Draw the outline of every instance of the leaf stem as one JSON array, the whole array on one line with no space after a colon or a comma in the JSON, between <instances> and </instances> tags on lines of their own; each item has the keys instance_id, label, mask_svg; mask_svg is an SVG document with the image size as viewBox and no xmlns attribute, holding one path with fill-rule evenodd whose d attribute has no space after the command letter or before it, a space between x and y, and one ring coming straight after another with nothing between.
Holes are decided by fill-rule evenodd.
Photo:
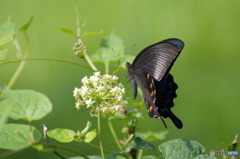
<instances>
[{"instance_id":1,"label":"leaf stem","mask_svg":"<svg viewBox=\"0 0 240 159\"><path fill-rule=\"evenodd\" d=\"M101 127L100 123L101 125L100 120L100 112L98 112L98 134L99 138L100 142L99 140L100 148L102 159L105 159L103 149L101 135Z\"/></svg>"},{"instance_id":2,"label":"leaf stem","mask_svg":"<svg viewBox=\"0 0 240 159\"><path fill-rule=\"evenodd\" d=\"M78 65L85 68L90 69L88 66L78 63L73 61L61 59L53 58L25 58L21 59L13 60L2 62L0 62L0 65L5 64L18 62L23 61L27 61L42 60L57 61L68 63Z\"/></svg>"},{"instance_id":3,"label":"leaf stem","mask_svg":"<svg viewBox=\"0 0 240 159\"><path fill-rule=\"evenodd\" d=\"M119 149L122 150L121 146L119 142L119 140L114 129L112 124L110 120L108 120L108 125L112 134L115 141Z\"/></svg>"}]
</instances>

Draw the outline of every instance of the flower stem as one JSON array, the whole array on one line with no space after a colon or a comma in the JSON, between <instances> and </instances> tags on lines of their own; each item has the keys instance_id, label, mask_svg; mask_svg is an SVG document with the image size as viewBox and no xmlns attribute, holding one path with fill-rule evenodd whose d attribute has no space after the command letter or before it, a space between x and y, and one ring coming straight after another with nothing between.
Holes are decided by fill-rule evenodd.
<instances>
[{"instance_id":1,"label":"flower stem","mask_svg":"<svg viewBox=\"0 0 240 159\"><path fill-rule=\"evenodd\" d=\"M77 26L77 35L78 41L79 43L83 43L81 37L81 31L80 27L81 27L80 23L78 10L76 10L77 18L77 22L76 20ZM83 56L84 58L88 64L94 72L98 71L98 70L92 62L86 52L83 54Z\"/></svg>"},{"instance_id":2,"label":"flower stem","mask_svg":"<svg viewBox=\"0 0 240 159\"><path fill-rule=\"evenodd\" d=\"M98 71L98 70L92 62L87 54L88 53L84 53L84 55L83 56L86 61L91 68L94 72Z\"/></svg>"},{"instance_id":3,"label":"flower stem","mask_svg":"<svg viewBox=\"0 0 240 159\"><path fill-rule=\"evenodd\" d=\"M122 149L120 143L119 145L119 140L116 134L112 124L110 120L108 120L108 124L111 132L115 141L117 145L120 150Z\"/></svg>"},{"instance_id":4,"label":"flower stem","mask_svg":"<svg viewBox=\"0 0 240 159\"><path fill-rule=\"evenodd\" d=\"M141 159L143 153L143 149L141 149L138 151L137 158L137 159Z\"/></svg>"},{"instance_id":5,"label":"flower stem","mask_svg":"<svg viewBox=\"0 0 240 159\"><path fill-rule=\"evenodd\" d=\"M108 74L109 72L109 65L108 60L105 64L105 73Z\"/></svg>"},{"instance_id":6,"label":"flower stem","mask_svg":"<svg viewBox=\"0 0 240 159\"><path fill-rule=\"evenodd\" d=\"M100 144L100 148L102 159L105 159L103 149L101 135L101 131L100 118L100 112L98 112L98 131L99 141L100 139L99 144Z\"/></svg>"}]
</instances>

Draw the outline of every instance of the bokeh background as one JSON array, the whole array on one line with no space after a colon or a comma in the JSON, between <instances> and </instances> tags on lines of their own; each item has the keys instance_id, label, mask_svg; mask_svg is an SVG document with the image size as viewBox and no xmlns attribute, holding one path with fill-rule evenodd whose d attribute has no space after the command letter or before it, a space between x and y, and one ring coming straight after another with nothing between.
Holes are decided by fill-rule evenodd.
<instances>
[{"instance_id":1,"label":"bokeh background","mask_svg":"<svg viewBox=\"0 0 240 159\"><path fill-rule=\"evenodd\" d=\"M177 98L173 110L184 123L183 129L179 130L167 119L169 133L165 140L169 140L177 138L183 138L196 140L205 146L207 154L211 149L217 151L226 146L231 142L236 133L240 133L240 70L240 8L240 1L218 0L186 0L182 1L176 0L167 1L163 0L100 0L70 0L66 1L48 0L0 0L0 23L4 23L9 17L18 26L23 25L32 15L35 19L28 30L31 44L31 57L43 57L67 59L82 63L83 61L74 56L72 49L76 39L55 29L57 27L66 27L72 29L76 29L76 19L75 8L79 9L79 14L87 23L82 31L99 31L103 29L103 33L93 37L87 37L83 40L87 46L89 53L94 53L98 48L101 39L113 31L123 40L126 53L135 55L146 46L164 39L174 37L182 39L185 43L185 47L174 66L171 72L179 86ZM56 128L67 128L77 130L81 130L89 119L93 123L92 128L96 127L96 119L89 116L88 110L84 108L77 112L74 106L73 89L80 86L80 81L86 74L91 76L92 72L75 65L50 61L28 61L27 65L13 89L34 89L47 95L53 103L53 111L42 120L33 123L40 129L43 123L47 125L49 129ZM160 131L164 130L162 123L158 120L148 118L147 111L143 108L144 119L139 122L138 132L151 131ZM0 65L0 84L7 84L17 67L19 63ZM39 152L30 149L18 153L7 158L47 158L57 158L53 154ZM103 120L103 144L107 149L116 150L117 148L112 138L105 120ZM72 143L67 146L88 154L97 154L100 152L80 143ZM121 129L121 122L115 121L114 123L119 136L122 136ZM15 59L15 51L12 47L8 55L8 59ZM130 85L125 90L131 91ZM164 142L160 140L157 144ZM126 78L124 74L121 78Z\"/></svg>"}]
</instances>

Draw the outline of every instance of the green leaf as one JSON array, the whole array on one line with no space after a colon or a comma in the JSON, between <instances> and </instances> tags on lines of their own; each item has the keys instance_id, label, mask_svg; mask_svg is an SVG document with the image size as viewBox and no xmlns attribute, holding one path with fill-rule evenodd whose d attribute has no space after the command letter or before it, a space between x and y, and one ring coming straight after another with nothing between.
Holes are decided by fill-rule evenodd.
<instances>
[{"instance_id":1,"label":"green leaf","mask_svg":"<svg viewBox=\"0 0 240 159\"><path fill-rule=\"evenodd\" d=\"M31 129L29 125L17 124L5 124L1 126L0 131L0 147L1 149L14 150L19 150L29 146L33 144L33 142L38 142L41 138L41 134L35 127L31 126ZM32 138L31 131L33 135L35 141L32 141Z\"/></svg>"},{"instance_id":2,"label":"green leaf","mask_svg":"<svg viewBox=\"0 0 240 159\"><path fill-rule=\"evenodd\" d=\"M101 33L101 31L99 32L86 32L81 35L81 37L90 36L94 36Z\"/></svg>"},{"instance_id":3,"label":"green leaf","mask_svg":"<svg viewBox=\"0 0 240 159\"><path fill-rule=\"evenodd\" d=\"M140 159L159 159L157 157L150 155L148 156L144 156Z\"/></svg>"},{"instance_id":4,"label":"green leaf","mask_svg":"<svg viewBox=\"0 0 240 159\"><path fill-rule=\"evenodd\" d=\"M142 133L136 133L136 135L140 137L149 142L157 141L165 139L167 134L168 134L168 132L166 129L165 131L157 132L152 132L150 131Z\"/></svg>"},{"instance_id":5,"label":"green leaf","mask_svg":"<svg viewBox=\"0 0 240 159\"><path fill-rule=\"evenodd\" d=\"M0 50L0 61L3 60L5 60L7 55L8 49L2 49L4 50Z\"/></svg>"},{"instance_id":6,"label":"green leaf","mask_svg":"<svg viewBox=\"0 0 240 159\"><path fill-rule=\"evenodd\" d=\"M52 138L53 138L58 141L61 142L65 143L73 141L76 134L73 130L67 129L61 129L57 128L59 129L54 129L47 132L47 135Z\"/></svg>"},{"instance_id":7,"label":"green leaf","mask_svg":"<svg viewBox=\"0 0 240 159\"><path fill-rule=\"evenodd\" d=\"M15 25L8 20L8 21L3 24L0 25L0 47L1 47L11 42L12 42L12 41L14 37L14 33Z\"/></svg>"},{"instance_id":8,"label":"green leaf","mask_svg":"<svg viewBox=\"0 0 240 159\"><path fill-rule=\"evenodd\" d=\"M72 30L67 28L57 27L56 29L65 33L76 36L76 32Z\"/></svg>"},{"instance_id":9,"label":"green leaf","mask_svg":"<svg viewBox=\"0 0 240 159\"><path fill-rule=\"evenodd\" d=\"M95 129L91 131L86 134L85 137L84 142L89 143L90 142L96 137L97 133Z\"/></svg>"},{"instance_id":10,"label":"green leaf","mask_svg":"<svg viewBox=\"0 0 240 159\"><path fill-rule=\"evenodd\" d=\"M81 135L84 136L87 132L91 126L91 123L92 122L88 121L86 127L81 131Z\"/></svg>"},{"instance_id":11,"label":"green leaf","mask_svg":"<svg viewBox=\"0 0 240 159\"><path fill-rule=\"evenodd\" d=\"M139 137L136 137L135 139L130 142L129 147L133 149L153 149L151 150L155 149L155 146L151 143L144 140Z\"/></svg>"},{"instance_id":12,"label":"green leaf","mask_svg":"<svg viewBox=\"0 0 240 159\"><path fill-rule=\"evenodd\" d=\"M203 157L206 157L205 150L205 149L201 144L196 141L185 139L177 139L169 141L168 141L160 145L159 144L159 149L163 156L167 159L169 158L174 159L186 159L184 158L193 159L199 159Z\"/></svg>"},{"instance_id":13,"label":"green leaf","mask_svg":"<svg viewBox=\"0 0 240 159\"><path fill-rule=\"evenodd\" d=\"M105 38L101 41L100 48L97 52L91 55L90 58L95 62L101 62L106 64L110 62L117 61L124 56L124 50L123 41L117 36L112 32L109 36Z\"/></svg>"},{"instance_id":14,"label":"green leaf","mask_svg":"<svg viewBox=\"0 0 240 159\"><path fill-rule=\"evenodd\" d=\"M19 27L19 30L22 31L26 31L32 22L33 21L33 17L30 17L30 18L26 23Z\"/></svg>"},{"instance_id":15,"label":"green leaf","mask_svg":"<svg viewBox=\"0 0 240 159\"><path fill-rule=\"evenodd\" d=\"M31 90L6 90L4 94L4 98L2 99L5 99L0 102L0 115L3 109L8 109L8 113L7 116L13 119L17 120L21 119L29 121L36 120L38 120L42 118L52 111L52 105L50 101L44 94Z\"/></svg>"},{"instance_id":16,"label":"green leaf","mask_svg":"<svg viewBox=\"0 0 240 159\"><path fill-rule=\"evenodd\" d=\"M105 159L127 159L125 157L118 155L106 154L105 157ZM99 155L94 155L90 156L86 156L90 159L101 159L103 158ZM71 157L67 159L86 159L83 157L78 157L80 156L76 157Z\"/></svg>"}]
</instances>

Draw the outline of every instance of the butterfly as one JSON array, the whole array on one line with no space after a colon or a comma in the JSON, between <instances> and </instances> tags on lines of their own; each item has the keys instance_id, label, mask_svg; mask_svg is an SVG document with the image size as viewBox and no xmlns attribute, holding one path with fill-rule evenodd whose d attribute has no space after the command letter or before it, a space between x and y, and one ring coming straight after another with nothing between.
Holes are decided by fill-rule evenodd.
<instances>
[{"instance_id":1,"label":"butterfly","mask_svg":"<svg viewBox=\"0 0 240 159\"><path fill-rule=\"evenodd\" d=\"M141 51L134 60L131 65L128 61L126 64L128 71L128 75L132 88L132 93L134 100L137 96L137 89L138 85L140 86L143 96L145 104L148 110L149 116L152 118L160 118L163 122L164 126L167 127L167 126L162 117L166 118L170 118L177 128L182 128L183 124L180 119L175 116L171 110L174 105L173 100L177 97L176 90L178 89L178 85L174 82L174 78L169 72L175 61L184 47L184 42L179 39L171 38L159 42L155 44L149 46Z\"/></svg>"}]
</instances>

